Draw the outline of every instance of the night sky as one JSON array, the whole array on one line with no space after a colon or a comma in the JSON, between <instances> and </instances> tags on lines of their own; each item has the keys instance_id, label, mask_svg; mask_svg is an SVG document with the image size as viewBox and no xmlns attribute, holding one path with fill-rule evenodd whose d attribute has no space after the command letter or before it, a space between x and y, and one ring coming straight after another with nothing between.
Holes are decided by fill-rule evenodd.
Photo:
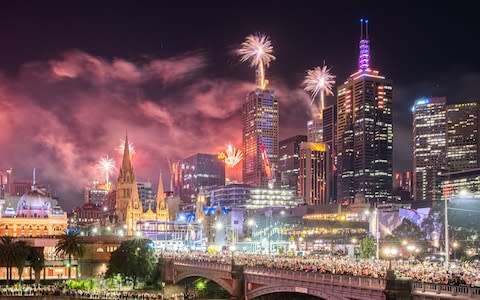
<instances>
[{"instance_id":1,"label":"night sky","mask_svg":"<svg viewBox=\"0 0 480 300\"><path fill-rule=\"evenodd\" d=\"M398 5L384 1L365 4L331 1L288 1L284 6L278 1L221 1L128 1L78 1L74 3L63 1L11 1L0 4L0 170L13 166L19 179L29 178L33 167L37 168L40 181L54 186L67 209L82 202L80 192L84 184L94 177L101 178L95 163L105 154L119 160L118 145L128 129L129 138L137 150L134 160L137 178L156 182L160 171L168 176L167 159L176 160L198 152L215 152L230 142L241 147L241 130L240 109L247 92L253 88L254 71L240 62L233 52L248 34L264 31L271 37L277 59L267 71L267 77L280 100L280 134L282 139L297 134L305 134L310 112L308 97L300 87L306 69L322 64L324 60L341 83L357 68L360 16L369 19L373 67L394 81L394 170L411 170L411 104L418 97L447 95L449 103L480 99L480 22L475 9L459 1L450 7L433 2L420 5L403 1Z\"/></svg>"}]
</instances>

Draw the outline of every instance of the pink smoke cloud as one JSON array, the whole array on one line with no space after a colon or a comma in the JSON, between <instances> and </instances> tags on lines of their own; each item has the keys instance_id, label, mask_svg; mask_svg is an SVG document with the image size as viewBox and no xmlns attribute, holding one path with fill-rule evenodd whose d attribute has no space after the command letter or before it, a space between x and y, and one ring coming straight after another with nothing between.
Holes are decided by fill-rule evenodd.
<instances>
[{"instance_id":1,"label":"pink smoke cloud","mask_svg":"<svg viewBox=\"0 0 480 300\"><path fill-rule=\"evenodd\" d=\"M184 158L198 152L215 153L230 143L241 149L241 107L248 92L255 87L250 82L232 79L206 77L208 66L204 54L196 53L165 59L152 59L138 63L118 58L110 60L73 49L57 59L27 63L19 71L16 77L0 76L0 170L13 166L16 179L30 178L32 168L37 168L39 180L50 183L58 193L65 209L82 203L82 189L90 180L102 177L96 165L100 157L107 155L115 158L118 170L121 158L115 149L127 132L137 151L133 161L137 178L156 182L160 170L168 174L167 159L175 160ZM272 81L272 87L280 98L281 112L281 137L304 133L305 123L308 118L307 96L297 89L291 89L281 82Z\"/></svg>"}]
</instances>

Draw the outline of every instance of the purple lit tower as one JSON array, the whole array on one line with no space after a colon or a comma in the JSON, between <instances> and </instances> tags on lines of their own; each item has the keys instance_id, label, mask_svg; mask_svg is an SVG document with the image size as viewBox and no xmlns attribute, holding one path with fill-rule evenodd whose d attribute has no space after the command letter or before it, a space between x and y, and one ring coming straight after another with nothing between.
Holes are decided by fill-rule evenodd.
<instances>
[{"instance_id":1,"label":"purple lit tower","mask_svg":"<svg viewBox=\"0 0 480 300\"><path fill-rule=\"evenodd\" d=\"M377 202L388 201L392 199L392 163L393 141L392 114L392 82L379 75L379 71L371 69L370 41L368 35L368 20L361 18L358 66L358 70L349 76L345 82L338 87L337 100L337 131L336 142L338 179L337 184L337 200L346 203L368 203L373 204Z\"/></svg>"}]
</instances>

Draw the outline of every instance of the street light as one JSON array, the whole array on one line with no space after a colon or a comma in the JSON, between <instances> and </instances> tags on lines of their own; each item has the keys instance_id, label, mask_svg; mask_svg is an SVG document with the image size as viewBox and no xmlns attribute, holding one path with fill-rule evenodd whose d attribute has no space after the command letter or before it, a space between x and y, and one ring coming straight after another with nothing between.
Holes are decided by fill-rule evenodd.
<instances>
[{"instance_id":1,"label":"street light","mask_svg":"<svg viewBox=\"0 0 480 300\"><path fill-rule=\"evenodd\" d=\"M387 278L395 278L394 273L392 269L392 259L398 255L398 250L396 247L388 246L390 247L385 247L383 250L384 254L388 257L389 265L387 273Z\"/></svg>"},{"instance_id":2,"label":"street light","mask_svg":"<svg viewBox=\"0 0 480 300\"><path fill-rule=\"evenodd\" d=\"M456 251L459 246L459 243L456 241L454 241L452 245L452 246L454 250L454 260L456 260Z\"/></svg>"}]
</instances>

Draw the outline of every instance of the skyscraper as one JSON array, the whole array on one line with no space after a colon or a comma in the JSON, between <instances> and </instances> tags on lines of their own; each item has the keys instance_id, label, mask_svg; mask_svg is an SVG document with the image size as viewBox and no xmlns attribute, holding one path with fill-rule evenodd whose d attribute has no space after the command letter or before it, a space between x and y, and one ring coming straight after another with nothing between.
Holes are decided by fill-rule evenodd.
<instances>
[{"instance_id":1,"label":"skyscraper","mask_svg":"<svg viewBox=\"0 0 480 300\"><path fill-rule=\"evenodd\" d=\"M307 136L308 142L319 143L323 142L323 120L322 115L318 114L316 115L315 115L313 119L308 121L307 124Z\"/></svg>"},{"instance_id":2,"label":"skyscraper","mask_svg":"<svg viewBox=\"0 0 480 300\"><path fill-rule=\"evenodd\" d=\"M180 164L181 172L181 187L180 196L182 200L187 203L192 203L196 198L200 188L204 188L216 186L220 186L225 184L225 169L224 162L217 159L216 154L210 154L198 153L182 160Z\"/></svg>"},{"instance_id":3,"label":"skyscraper","mask_svg":"<svg viewBox=\"0 0 480 300\"><path fill-rule=\"evenodd\" d=\"M480 131L479 113L480 109L480 105L476 102L468 102L470 103L456 104L447 106L447 126L446 149L448 171L453 172L462 171L475 168L480 168L480 139L479 135Z\"/></svg>"},{"instance_id":4,"label":"skyscraper","mask_svg":"<svg viewBox=\"0 0 480 300\"><path fill-rule=\"evenodd\" d=\"M322 139L324 144L327 146L329 155L328 159L329 159L330 170L328 171L329 177L328 182L329 186L328 188L329 194L328 196L329 202L334 202L337 198L337 164L336 141L336 134L337 128L336 124L337 112L337 107L335 104L327 107L323 110L323 135Z\"/></svg>"},{"instance_id":5,"label":"skyscraper","mask_svg":"<svg viewBox=\"0 0 480 300\"><path fill-rule=\"evenodd\" d=\"M279 110L278 101L273 91L271 90L257 88L256 90L249 93L242 109L243 137L243 142L242 144L244 156L243 163L243 182L257 186L266 186L275 179L279 164L279 143L278 139L279 133Z\"/></svg>"},{"instance_id":6,"label":"skyscraper","mask_svg":"<svg viewBox=\"0 0 480 300\"><path fill-rule=\"evenodd\" d=\"M413 113L413 183L414 185L413 192L415 200L440 200L441 196L439 187L440 181L439 174L445 167L446 139L446 97L438 97L436 98L423 98L416 101L412 109Z\"/></svg>"},{"instance_id":7,"label":"skyscraper","mask_svg":"<svg viewBox=\"0 0 480 300\"><path fill-rule=\"evenodd\" d=\"M299 179L300 195L308 205L315 205L315 206L327 204L329 202L328 183L330 166L329 165L329 154L326 144L318 143L302 142L300 145L300 170Z\"/></svg>"},{"instance_id":8,"label":"skyscraper","mask_svg":"<svg viewBox=\"0 0 480 300\"><path fill-rule=\"evenodd\" d=\"M294 190L298 192L298 179L300 167L299 157L300 149L300 142L307 142L307 136L302 135L298 135L279 142L280 147L279 154L280 154L279 163L279 169L281 185L282 188L290 189Z\"/></svg>"},{"instance_id":9,"label":"skyscraper","mask_svg":"<svg viewBox=\"0 0 480 300\"><path fill-rule=\"evenodd\" d=\"M360 53L358 63L358 70L349 77L343 84L338 87L337 102L337 127L336 144L338 171L337 194L337 200L346 203L353 203L357 199L363 198L369 203L392 200L392 163L393 141L392 116L392 82L379 74L379 72L370 68L370 45L368 35L368 20L361 20Z\"/></svg>"},{"instance_id":10,"label":"skyscraper","mask_svg":"<svg viewBox=\"0 0 480 300\"><path fill-rule=\"evenodd\" d=\"M143 210L146 211L150 209L153 210L155 209L155 199L153 190L151 182L137 182L138 192L140 200L141 201Z\"/></svg>"}]
</instances>

